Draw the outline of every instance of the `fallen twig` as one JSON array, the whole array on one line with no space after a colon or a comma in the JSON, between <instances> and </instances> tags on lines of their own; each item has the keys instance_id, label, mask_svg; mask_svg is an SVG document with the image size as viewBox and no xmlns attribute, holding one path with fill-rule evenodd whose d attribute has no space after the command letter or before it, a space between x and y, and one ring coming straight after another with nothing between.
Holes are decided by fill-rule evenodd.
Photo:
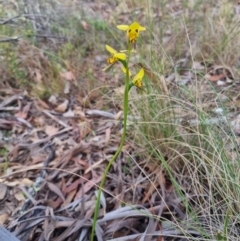
<instances>
[{"instance_id":1,"label":"fallen twig","mask_svg":"<svg viewBox=\"0 0 240 241\"><path fill-rule=\"evenodd\" d=\"M0 107L0 111L16 111L20 108L17 107Z\"/></svg>"},{"instance_id":2,"label":"fallen twig","mask_svg":"<svg viewBox=\"0 0 240 241\"><path fill-rule=\"evenodd\" d=\"M1 108L6 106L10 104L15 101L16 101L23 96L20 95L22 94L17 94L15 95L14 95L6 99L0 103L0 106Z\"/></svg>"},{"instance_id":3,"label":"fallen twig","mask_svg":"<svg viewBox=\"0 0 240 241\"><path fill-rule=\"evenodd\" d=\"M49 111L45 110L41 111L46 115L54 120L61 125L65 127L69 127L69 125L67 125L67 124L60 120L56 117L52 115Z\"/></svg>"},{"instance_id":4,"label":"fallen twig","mask_svg":"<svg viewBox=\"0 0 240 241\"><path fill-rule=\"evenodd\" d=\"M0 43L6 42L10 42L17 41L21 38L23 37L21 36L17 36L15 37L8 38L2 39L0 39Z\"/></svg>"},{"instance_id":5,"label":"fallen twig","mask_svg":"<svg viewBox=\"0 0 240 241\"><path fill-rule=\"evenodd\" d=\"M20 15L15 16L8 19L4 20L1 22L0 21L0 25L4 25L10 22L15 19L20 17Z\"/></svg>"},{"instance_id":6,"label":"fallen twig","mask_svg":"<svg viewBox=\"0 0 240 241\"><path fill-rule=\"evenodd\" d=\"M86 111L86 115L87 115L91 117L104 117L112 119L115 119L115 115L109 112L98 110L88 110Z\"/></svg>"},{"instance_id":7,"label":"fallen twig","mask_svg":"<svg viewBox=\"0 0 240 241\"><path fill-rule=\"evenodd\" d=\"M57 133L42 139L31 144L27 143L28 144L22 143L21 144L20 142L19 147L25 147L32 148L43 143L45 143L49 141L56 136L60 135L68 131L72 130L72 127L68 127L62 130Z\"/></svg>"}]
</instances>

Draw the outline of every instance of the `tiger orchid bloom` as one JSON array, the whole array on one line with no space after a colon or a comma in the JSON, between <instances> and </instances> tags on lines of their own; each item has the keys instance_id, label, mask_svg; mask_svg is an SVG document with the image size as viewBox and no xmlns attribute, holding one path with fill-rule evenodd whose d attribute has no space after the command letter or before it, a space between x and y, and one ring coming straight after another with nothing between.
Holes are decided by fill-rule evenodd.
<instances>
[{"instance_id":1,"label":"tiger orchid bloom","mask_svg":"<svg viewBox=\"0 0 240 241\"><path fill-rule=\"evenodd\" d=\"M129 86L129 91L133 85L134 86L135 86L140 89L144 89L143 88L142 80L144 76L144 70L142 67L140 70L135 76ZM122 67L122 71L126 74L126 72L127 72L125 67ZM132 74L131 73L129 69L129 76L131 77Z\"/></svg>"},{"instance_id":2,"label":"tiger orchid bloom","mask_svg":"<svg viewBox=\"0 0 240 241\"><path fill-rule=\"evenodd\" d=\"M132 84L141 89L143 88L143 85L142 80L144 76L144 70L142 67L140 70L133 79L132 82Z\"/></svg>"},{"instance_id":3,"label":"tiger orchid bloom","mask_svg":"<svg viewBox=\"0 0 240 241\"><path fill-rule=\"evenodd\" d=\"M142 26L137 22L135 22L130 25L131 26L125 25L117 25L117 28L124 31L127 31L127 37L129 41L133 44L135 44L137 39L139 36L139 32L141 31L145 31L146 29L146 28Z\"/></svg>"},{"instance_id":4,"label":"tiger orchid bloom","mask_svg":"<svg viewBox=\"0 0 240 241\"><path fill-rule=\"evenodd\" d=\"M102 70L105 71L112 67L116 62L121 61L121 62L126 60L126 54L124 53L117 52L117 51L108 45L106 45L106 50L111 54L111 58L110 56L107 61L109 65L109 66L106 67Z\"/></svg>"}]
</instances>

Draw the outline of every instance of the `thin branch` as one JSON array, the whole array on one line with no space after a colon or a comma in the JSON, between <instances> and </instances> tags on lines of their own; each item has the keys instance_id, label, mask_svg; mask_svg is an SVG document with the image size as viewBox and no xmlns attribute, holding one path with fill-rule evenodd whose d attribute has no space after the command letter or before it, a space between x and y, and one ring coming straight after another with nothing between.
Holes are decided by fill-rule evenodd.
<instances>
[{"instance_id":1,"label":"thin branch","mask_svg":"<svg viewBox=\"0 0 240 241\"><path fill-rule=\"evenodd\" d=\"M68 125L62 121L60 120L49 112L50 111L44 110L42 112L49 117L58 123L66 128L70 126Z\"/></svg>"},{"instance_id":2,"label":"thin branch","mask_svg":"<svg viewBox=\"0 0 240 241\"><path fill-rule=\"evenodd\" d=\"M17 41L21 38L23 37L21 36L15 36L17 37L6 38L4 39L0 39L0 43L7 42L12 42Z\"/></svg>"},{"instance_id":3,"label":"thin branch","mask_svg":"<svg viewBox=\"0 0 240 241\"><path fill-rule=\"evenodd\" d=\"M18 16L15 16L11 18L5 20L1 22L0 21L0 25L4 25L12 21L12 20L20 17L20 15L16 15Z\"/></svg>"},{"instance_id":4,"label":"thin branch","mask_svg":"<svg viewBox=\"0 0 240 241\"><path fill-rule=\"evenodd\" d=\"M67 37L52 35L43 35L38 34L34 35L29 36L32 37L30 36L34 37L47 38L65 39L65 40L69 39Z\"/></svg>"}]
</instances>

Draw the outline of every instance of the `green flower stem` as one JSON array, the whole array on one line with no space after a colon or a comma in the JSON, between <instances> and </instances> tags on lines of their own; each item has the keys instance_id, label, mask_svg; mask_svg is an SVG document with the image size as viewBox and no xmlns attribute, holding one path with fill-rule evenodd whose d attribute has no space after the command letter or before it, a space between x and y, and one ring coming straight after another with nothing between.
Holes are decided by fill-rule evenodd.
<instances>
[{"instance_id":1,"label":"green flower stem","mask_svg":"<svg viewBox=\"0 0 240 241\"><path fill-rule=\"evenodd\" d=\"M94 235L97 221L99 210L100 204L100 200L101 194L106 178L111 166L118 156L121 151L124 144L126 135L127 127L128 104L129 81L129 70L128 65L130 57L131 50L130 49L130 45L129 43L128 50L128 55L127 62L124 61L124 63L121 61L126 69L126 79L125 83L124 100L124 119L123 123L124 125L123 132L120 144L117 151L116 152L113 157L112 157L105 170L99 187L97 199L94 213L92 229L91 236L91 241L95 240L94 239Z\"/></svg>"}]
</instances>

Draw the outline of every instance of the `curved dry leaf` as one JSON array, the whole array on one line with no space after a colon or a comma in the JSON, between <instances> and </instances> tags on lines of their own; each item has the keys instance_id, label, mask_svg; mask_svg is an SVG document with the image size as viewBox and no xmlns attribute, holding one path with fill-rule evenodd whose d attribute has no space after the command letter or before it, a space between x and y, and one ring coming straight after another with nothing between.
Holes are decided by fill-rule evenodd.
<instances>
[{"instance_id":1,"label":"curved dry leaf","mask_svg":"<svg viewBox=\"0 0 240 241\"><path fill-rule=\"evenodd\" d=\"M105 144L106 146L109 142L111 135L111 128L107 128L105 131Z\"/></svg>"},{"instance_id":2,"label":"curved dry leaf","mask_svg":"<svg viewBox=\"0 0 240 241\"><path fill-rule=\"evenodd\" d=\"M45 129L45 133L49 136L52 136L58 133L59 129L55 127L50 125L46 125L44 129Z\"/></svg>"},{"instance_id":3,"label":"curved dry leaf","mask_svg":"<svg viewBox=\"0 0 240 241\"><path fill-rule=\"evenodd\" d=\"M50 190L54 192L56 194L61 198L64 203L65 199L65 198L62 192L59 188L59 187L52 183L48 182L47 183L47 184Z\"/></svg>"},{"instance_id":4,"label":"curved dry leaf","mask_svg":"<svg viewBox=\"0 0 240 241\"><path fill-rule=\"evenodd\" d=\"M3 200L7 193L7 186L6 185L1 183L0 186L0 201Z\"/></svg>"},{"instance_id":5,"label":"curved dry leaf","mask_svg":"<svg viewBox=\"0 0 240 241\"><path fill-rule=\"evenodd\" d=\"M57 112L61 112L62 113L66 111L69 103L69 100L65 99L63 103L59 104L55 109Z\"/></svg>"},{"instance_id":6,"label":"curved dry leaf","mask_svg":"<svg viewBox=\"0 0 240 241\"><path fill-rule=\"evenodd\" d=\"M0 225L4 225L4 224L8 219L10 215L6 212L2 214L0 214ZM1 237L2 239L2 236Z\"/></svg>"}]
</instances>

